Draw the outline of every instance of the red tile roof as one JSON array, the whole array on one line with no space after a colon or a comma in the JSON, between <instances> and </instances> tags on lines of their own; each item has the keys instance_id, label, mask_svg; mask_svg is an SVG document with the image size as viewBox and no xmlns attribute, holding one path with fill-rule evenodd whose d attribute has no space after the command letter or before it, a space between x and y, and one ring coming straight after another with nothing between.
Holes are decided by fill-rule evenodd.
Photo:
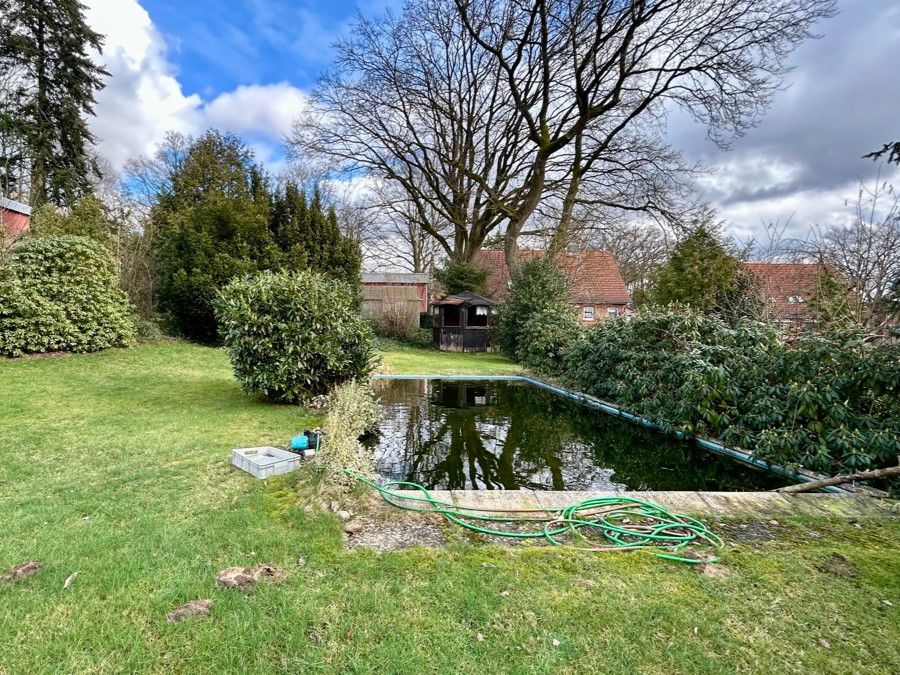
<instances>
[{"instance_id":1,"label":"red tile roof","mask_svg":"<svg viewBox=\"0 0 900 675\"><path fill-rule=\"evenodd\" d=\"M815 318L814 313L809 304L816 294L822 276L827 269L824 265L817 263L745 263L745 268L759 280L763 296L779 320L809 320Z\"/></svg>"},{"instance_id":2,"label":"red tile roof","mask_svg":"<svg viewBox=\"0 0 900 675\"><path fill-rule=\"evenodd\" d=\"M557 264L569 277L571 283L570 300L575 304L624 305L630 303L631 297L624 283L617 263L609 251L583 251L572 253L559 253L555 259ZM501 301L508 295L509 273L503 251L481 250L475 258L475 264L487 269L486 293L488 297ZM544 256L542 251L526 250L518 252L519 261L525 262Z\"/></svg>"}]
</instances>

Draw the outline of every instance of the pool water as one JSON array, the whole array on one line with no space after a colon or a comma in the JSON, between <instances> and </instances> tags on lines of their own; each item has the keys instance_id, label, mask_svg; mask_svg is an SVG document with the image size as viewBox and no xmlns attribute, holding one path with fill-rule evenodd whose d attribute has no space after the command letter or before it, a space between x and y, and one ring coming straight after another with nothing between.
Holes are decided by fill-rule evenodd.
<instances>
[{"instance_id":1,"label":"pool water","mask_svg":"<svg viewBox=\"0 0 900 675\"><path fill-rule=\"evenodd\" d=\"M546 390L522 381L485 381L381 379L373 383L384 411L377 433L370 441L375 453L375 471L384 480L417 482L430 489L524 489L547 490L674 490L747 491L767 490L786 484L784 479L698 447L692 442L675 439L584 406Z\"/></svg>"}]
</instances>

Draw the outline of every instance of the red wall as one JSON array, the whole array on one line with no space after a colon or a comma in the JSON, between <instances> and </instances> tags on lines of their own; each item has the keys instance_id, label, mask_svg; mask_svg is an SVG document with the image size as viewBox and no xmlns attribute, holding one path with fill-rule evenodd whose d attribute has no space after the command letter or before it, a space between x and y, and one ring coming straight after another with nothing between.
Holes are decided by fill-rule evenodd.
<instances>
[{"instance_id":1,"label":"red wall","mask_svg":"<svg viewBox=\"0 0 900 675\"><path fill-rule=\"evenodd\" d=\"M19 236L28 230L30 226L30 216L5 209L0 206L0 220L2 223L6 238L11 239Z\"/></svg>"}]
</instances>

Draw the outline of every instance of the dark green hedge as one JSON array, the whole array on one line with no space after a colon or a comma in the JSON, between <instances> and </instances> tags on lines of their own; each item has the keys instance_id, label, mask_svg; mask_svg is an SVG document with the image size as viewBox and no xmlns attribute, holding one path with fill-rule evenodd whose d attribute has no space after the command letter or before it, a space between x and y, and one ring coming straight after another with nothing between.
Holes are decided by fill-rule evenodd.
<instances>
[{"instance_id":1,"label":"dark green hedge","mask_svg":"<svg viewBox=\"0 0 900 675\"><path fill-rule=\"evenodd\" d=\"M232 281L221 292L215 304L217 321L237 377L245 391L261 394L274 401L297 402L310 396L326 393L335 385L368 374L375 363L374 337L368 322L360 315L356 290L348 283L331 279L317 273L304 271L295 273L281 272L264 272Z\"/></svg>"},{"instance_id":2,"label":"dark green hedge","mask_svg":"<svg viewBox=\"0 0 900 675\"><path fill-rule=\"evenodd\" d=\"M0 353L9 356L56 351L87 352L131 344L135 336L134 316L126 295L119 287L116 264L106 247L88 238L77 236L55 236L30 240L17 247L0 269Z\"/></svg>"},{"instance_id":3,"label":"dark green hedge","mask_svg":"<svg viewBox=\"0 0 900 675\"><path fill-rule=\"evenodd\" d=\"M602 322L567 355L566 377L575 387L660 423L671 430L721 439L727 444L752 451L756 456L779 464L798 465L826 472L882 466L895 462L900 450L900 348L895 345L869 343L859 329L847 328L824 334L807 333L792 341L784 341L772 325L744 320L730 326L719 318L680 310L646 310L626 321Z\"/></svg>"}]
</instances>

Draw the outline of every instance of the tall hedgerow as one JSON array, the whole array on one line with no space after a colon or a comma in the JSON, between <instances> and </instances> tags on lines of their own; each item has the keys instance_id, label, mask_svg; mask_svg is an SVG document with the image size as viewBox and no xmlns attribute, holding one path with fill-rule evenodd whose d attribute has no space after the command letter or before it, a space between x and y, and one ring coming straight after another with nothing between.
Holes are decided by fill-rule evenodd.
<instances>
[{"instance_id":1,"label":"tall hedgerow","mask_svg":"<svg viewBox=\"0 0 900 675\"><path fill-rule=\"evenodd\" d=\"M900 349L896 345L872 344L859 329L845 328L821 335L809 333L785 342L771 324L742 319L731 325L720 317L681 308L646 310L626 321L597 325L567 356L567 377L579 389L656 421L668 429L694 435L716 437L774 463L798 466L829 472L879 466L895 461L900 449Z\"/></svg>"}]
</instances>

